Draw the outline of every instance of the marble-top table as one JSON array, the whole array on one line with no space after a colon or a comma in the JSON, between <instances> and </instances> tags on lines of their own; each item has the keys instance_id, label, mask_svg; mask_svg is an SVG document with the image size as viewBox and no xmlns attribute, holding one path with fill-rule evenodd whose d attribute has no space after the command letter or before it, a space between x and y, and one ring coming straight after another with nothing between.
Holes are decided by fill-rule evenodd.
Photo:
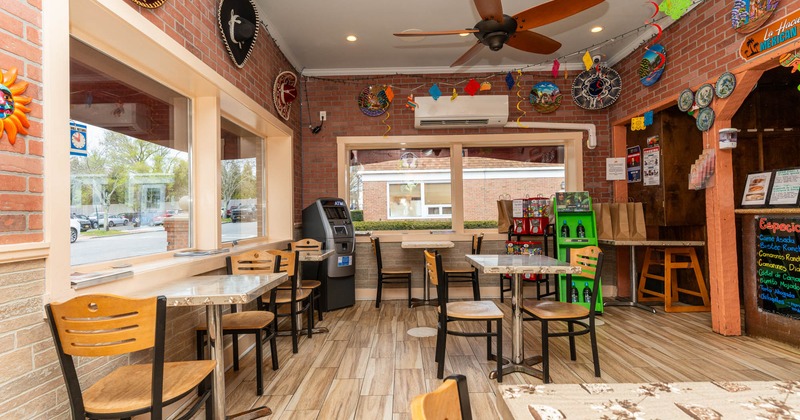
<instances>
[{"instance_id":1,"label":"marble-top table","mask_svg":"<svg viewBox=\"0 0 800 420\"><path fill-rule=\"evenodd\" d=\"M213 384L215 413L214 419L225 419L225 408L224 351L222 322L222 310L227 305L248 303L287 280L286 272L258 275L216 275L187 277L183 279L132 293L132 297L166 296L168 306L206 306L206 312L210 351L212 359L216 361Z\"/></svg>"},{"instance_id":2,"label":"marble-top table","mask_svg":"<svg viewBox=\"0 0 800 420\"><path fill-rule=\"evenodd\" d=\"M503 368L503 374L521 372L542 378L542 371L534 369L524 364L526 362L523 358L523 334L521 305L523 297L522 293L521 274L525 273L548 274L579 274L582 270L577 266L573 266L553 258L541 255L466 255L466 259L472 266L476 267L484 273L505 274L512 274L512 294L511 298L512 312L512 346L511 363ZM541 356L536 356L527 360L534 364L541 362ZM496 373L492 372L489 377L493 377Z\"/></svg>"},{"instance_id":3,"label":"marble-top table","mask_svg":"<svg viewBox=\"0 0 800 420\"><path fill-rule=\"evenodd\" d=\"M638 281L635 252L635 246L642 246L669 247L688 247L705 246L705 241L689 241L667 240L616 240L600 239L597 241L601 244L617 246L629 246L629 270L631 293L631 301L620 301L618 300L605 302L603 306L625 306L636 307L656 314L655 308L638 303Z\"/></svg>"}]
</instances>

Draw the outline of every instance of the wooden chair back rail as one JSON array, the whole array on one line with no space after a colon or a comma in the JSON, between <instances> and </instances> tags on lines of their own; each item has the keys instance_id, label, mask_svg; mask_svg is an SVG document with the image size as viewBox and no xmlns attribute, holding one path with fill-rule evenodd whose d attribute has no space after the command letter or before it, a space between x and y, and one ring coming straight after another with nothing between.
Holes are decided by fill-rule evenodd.
<instances>
[{"instance_id":1,"label":"wooden chair back rail","mask_svg":"<svg viewBox=\"0 0 800 420\"><path fill-rule=\"evenodd\" d=\"M275 264L279 262L273 254L263 250L255 250L246 252L241 254L229 256L227 260L228 266L228 272L231 274L263 274L275 272Z\"/></svg>"},{"instance_id":2,"label":"wooden chair back rail","mask_svg":"<svg viewBox=\"0 0 800 420\"><path fill-rule=\"evenodd\" d=\"M482 232L481 234L477 234L473 235L472 246L472 253L477 255L481 253L482 242L484 235Z\"/></svg>"},{"instance_id":3,"label":"wooden chair back rail","mask_svg":"<svg viewBox=\"0 0 800 420\"><path fill-rule=\"evenodd\" d=\"M152 348L155 344L155 331L157 311L157 298L130 299L109 295L94 295L92 296L80 296L63 303L54 303L50 305L54 318L53 318L64 353L73 356L86 356L90 357L116 355Z\"/></svg>"},{"instance_id":4,"label":"wooden chair back rail","mask_svg":"<svg viewBox=\"0 0 800 420\"><path fill-rule=\"evenodd\" d=\"M471 420L471 408L469 402L469 395L467 387L466 378L462 375L452 375L445 379L443 383L435 390L429 393L420 395L413 399L411 405L411 416L412 420L438 420L442 419L453 420Z\"/></svg>"},{"instance_id":5,"label":"wooden chair back rail","mask_svg":"<svg viewBox=\"0 0 800 420\"><path fill-rule=\"evenodd\" d=\"M439 282L438 269L436 262L436 252L429 252L428 250L424 250L425 262L426 269L428 272L428 277L431 283L438 286Z\"/></svg>"},{"instance_id":6,"label":"wooden chair back rail","mask_svg":"<svg viewBox=\"0 0 800 420\"><path fill-rule=\"evenodd\" d=\"M265 251L271 254L280 258L277 272L285 272L290 277L294 277L297 272L297 255L298 251L286 251L270 249L270 250Z\"/></svg>"},{"instance_id":7,"label":"wooden chair back rail","mask_svg":"<svg viewBox=\"0 0 800 420\"><path fill-rule=\"evenodd\" d=\"M322 249L322 242L318 241L314 239L306 238L290 243L290 251L318 251Z\"/></svg>"}]
</instances>

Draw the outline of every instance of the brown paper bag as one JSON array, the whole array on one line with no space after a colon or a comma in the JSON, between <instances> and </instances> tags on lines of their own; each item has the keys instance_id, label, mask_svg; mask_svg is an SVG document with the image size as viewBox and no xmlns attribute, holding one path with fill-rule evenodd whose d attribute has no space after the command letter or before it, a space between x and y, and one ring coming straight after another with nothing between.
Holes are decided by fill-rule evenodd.
<instances>
[{"instance_id":1,"label":"brown paper bag","mask_svg":"<svg viewBox=\"0 0 800 420\"><path fill-rule=\"evenodd\" d=\"M513 200L501 198L497 200L498 216L498 233L508 233L509 229L512 224Z\"/></svg>"},{"instance_id":2,"label":"brown paper bag","mask_svg":"<svg viewBox=\"0 0 800 420\"><path fill-rule=\"evenodd\" d=\"M610 204L594 203L594 208L596 220L597 239L604 239L608 240L613 239L613 233L610 210Z\"/></svg>"},{"instance_id":3,"label":"brown paper bag","mask_svg":"<svg viewBox=\"0 0 800 420\"><path fill-rule=\"evenodd\" d=\"M646 240L646 228L643 208L643 204L640 202L636 202L632 203L626 203L628 216L629 230L631 240Z\"/></svg>"},{"instance_id":4,"label":"brown paper bag","mask_svg":"<svg viewBox=\"0 0 800 420\"><path fill-rule=\"evenodd\" d=\"M631 240L630 226L628 218L627 203L610 203L610 208L613 239L616 240Z\"/></svg>"}]
</instances>

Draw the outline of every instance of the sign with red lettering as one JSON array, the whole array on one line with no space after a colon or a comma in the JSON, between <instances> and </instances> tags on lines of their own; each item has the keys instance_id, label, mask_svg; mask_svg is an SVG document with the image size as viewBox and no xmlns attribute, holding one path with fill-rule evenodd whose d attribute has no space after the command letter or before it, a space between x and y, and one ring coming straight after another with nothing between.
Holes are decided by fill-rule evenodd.
<instances>
[{"instance_id":1,"label":"sign with red lettering","mask_svg":"<svg viewBox=\"0 0 800 420\"><path fill-rule=\"evenodd\" d=\"M797 39L798 35L798 26L800 26L800 9L786 16L778 19L771 24L747 36L741 44L739 52L741 57L745 60L750 60L767 52Z\"/></svg>"}]
</instances>

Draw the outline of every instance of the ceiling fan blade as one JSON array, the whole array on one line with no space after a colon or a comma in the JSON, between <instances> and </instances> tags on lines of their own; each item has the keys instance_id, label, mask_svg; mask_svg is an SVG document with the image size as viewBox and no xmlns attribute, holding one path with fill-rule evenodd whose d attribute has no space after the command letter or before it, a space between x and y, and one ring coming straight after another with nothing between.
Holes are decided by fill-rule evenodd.
<instances>
[{"instance_id":1,"label":"ceiling fan blade","mask_svg":"<svg viewBox=\"0 0 800 420\"><path fill-rule=\"evenodd\" d=\"M502 24L504 19L502 7L501 0L474 0L475 5L477 10L479 14L483 20L494 20Z\"/></svg>"},{"instance_id":2,"label":"ceiling fan blade","mask_svg":"<svg viewBox=\"0 0 800 420\"><path fill-rule=\"evenodd\" d=\"M465 53L449 66L452 67L459 66L465 63L475 55L483 48L483 44L479 42L473 46Z\"/></svg>"},{"instance_id":3,"label":"ceiling fan blade","mask_svg":"<svg viewBox=\"0 0 800 420\"><path fill-rule=\"evenodd\" d=\"M423 32L407 32L395 33L392 35L401 37L422 36L450 35L467 34L480 32L476 29L465 29L463 30L435 31Z\"/></svg>"},{"instance_id":4,"label":"ceiling fan blade","mask_svg":"<svg viewBox=\"0 0 800 420\"><path fill-rule=\"evenodd\" d=\"M513 16L518 24L517 32L523 31L545 25L568 17L581 12L603 2L605 0L553 0L546 3L528 9Z\"/></svg>"},{"instance_id":5,"label":"ceiling fan blade","mask_svg":"<svg viewBox=\"0 0 800 420\"><path fill-rule=\"evenodd\" d=\"M508 39L505 44L514 48L528 52L540 54L551 54L555 52L561 47L561 43L547 36L531 31L523 31L521 32L517 32Z\"/></svg>"}]
</instances>

